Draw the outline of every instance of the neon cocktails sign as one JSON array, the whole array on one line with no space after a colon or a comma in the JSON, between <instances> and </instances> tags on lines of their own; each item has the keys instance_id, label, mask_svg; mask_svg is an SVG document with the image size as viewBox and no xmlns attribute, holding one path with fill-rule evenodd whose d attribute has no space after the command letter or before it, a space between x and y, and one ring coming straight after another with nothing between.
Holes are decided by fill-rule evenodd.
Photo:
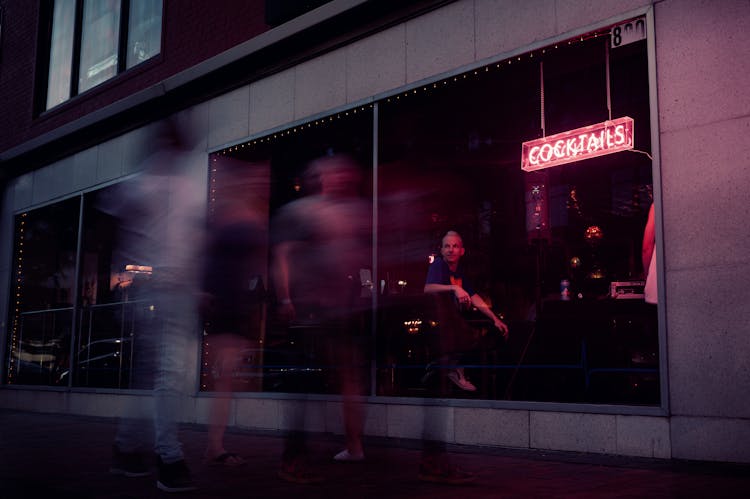
<instances>
[{"instance_id":1,"label":"neon cocktails sign","mask_svg":"<svg viewBox=\"0 0 750 499\"><path fill-rule=\"evenodd\" d=\"M628 116L565 132L522 143L522 169L526 171L533 171L630 149L634 147L633 138L634 120Z\"/></svg>"}]
</instances>

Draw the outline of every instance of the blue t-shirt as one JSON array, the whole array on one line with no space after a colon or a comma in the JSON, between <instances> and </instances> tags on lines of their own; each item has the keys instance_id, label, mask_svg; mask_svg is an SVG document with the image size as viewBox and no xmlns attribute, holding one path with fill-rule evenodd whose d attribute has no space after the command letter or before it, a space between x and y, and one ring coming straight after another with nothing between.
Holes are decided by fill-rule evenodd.
<instances>
[{"instance_id":1,"label":"blue t-shirt","mask_svg":"<svg viewBox=\"0 0 750 499\"><path fill-rule=\"evenodd\" d=\"M425 284L459 285L471 296L475 295L475 291L470 281L465 275L462 266L459 264L456 271L452 272L447 264L442 257L438 257L429 267Z\"/></svg>"}]
</instances>

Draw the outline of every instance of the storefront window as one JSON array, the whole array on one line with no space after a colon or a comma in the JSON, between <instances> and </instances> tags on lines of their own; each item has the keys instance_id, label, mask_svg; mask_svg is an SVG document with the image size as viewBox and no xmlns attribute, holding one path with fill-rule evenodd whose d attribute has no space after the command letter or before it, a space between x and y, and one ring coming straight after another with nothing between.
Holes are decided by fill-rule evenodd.
<instances>
[{"instance_id":1,"label":"storefront window","mask_svg":"<svg viewBox=\"0 0 750 499\"><path fill-rule=\"evenodd\" d=\"M649 91L645 40L610 49L604 32L482 67L210 154L207 228L201 283L205 295L198 305L203 326L200 390L341 393L344 381L355 379L345 389L367 395L431 397L430 377L444 353L446 332L456 323L465 335L451 353L452 369L462 369L465 379L452 385L446 396L469 399L648 405L660 404L656 305L644 301L649 213L653 201ZM127 182L83 195L81 247L77 252L79 198L18 215L16 237L17 278L7 380L17 383L127 388L143 324L155 318L141 292L150 285L150 262L136 261L122 250L110 207L125 195ZM462 236L460 285L472 288L510 330L506 340L487 316L475 307L454 307L451 322L425 287L429 266L443 257L443 238L451 230ZM533 159L523 158L522 143L576 130L570 141L539 149ZM628 145L611 154L598 154L624 136ZM626 132L603 129L622 118L632 125ZM605 123L599 135L577 130Z\"/></svg>"},{"instance_id":2,"label":"storefront window","mask_svg":"<svg viewBox=\"0 0 750 499\"><path fill-rule=\"evenodd\" d=\"M379 108L379 277L383 289L378 327L378 393L390 395L426 395L425 366L435 362L441 327L423 292L429 262L440 257L441 238L451 229L463 236L465 269L477 292L511 328L507 342L477 310L462 313L472 336L458 358L477 393L453 385L455 397L541 401L658 404L656 309L643 302L641 243L651 199L651 163L647 155L625 152L570 163L530 173L521 170L521 143L542 136L542 114L548 135L608 120L604 36L496 65L387 99ZM645 45L611 52L611 112L634 118L637 149L650 150Z\"/></svg>"},{"instance_id":3,"label":"storefront window","mask_svg":"<svg viewBox=\"0 0 750 499\"><path fill-rule=\"evenodd\" d=\"M131 374L147 323L156 316L151 303L141 296L149 284L151 273L149 262L131 261L123 241L120 219L114 215L132 181L127 180L116 185L86 194L84 198L80 268L79 307L74 351L73 386L120 388L130 388Z\"/></svg>"},{"instance_id":4,"label":"storefront window","mask_svg":"<svg viewBox=\"0 0 750 499\"><path fill-rule=\"evenodd\" d=\"M11 310L7 383L14 384L66 385L64 373L68 371L73 314L79 210L79 197L17 215L15 227L14 275Z\"/></svg>"},{"instance_id":5,"label":"storefront window","mask_svg":"<svg viewBox=\"0 0 750 499\"><path fill-rule=\"evenodd\" d=\"M369 392L369 344L371 336L372 202L372 114L369 108L327 118L211 157L209 239L207 287L213 296L222 297L212 313L207 314L200 387L205 390L213 390L226 362L217 356L217 342L223 333L230 332L237 307L243 306L243 329L237 332L246 343L234 368L234 389L254 391L340 393L343 373L355 369L359 374L358 389L362 395ZM237 226L237 212L245 211L245 230L254 233L243 241L238 237L228 240L227 230ZM244 297L242 304L225 295L227 287ZM246 255L234 255L240 244L247 248ZM243 280L250 283L239 288Z\"/></svg>"},{"instance_id":6,"label":"storefront window","mask_svg":"<svg viewBox=\"0 0 750 499\"><path fill-rule=\"evenodd\" d=\"M366 161L375 146L378 170L366 170L376 184L376 268L363 268L375 308L373 339L372 395L436 397L429 387L431 372L443 353L439 347L448 327L424 285L430 263L441 258L441 240L449 230L460 232L465 252L462 263L467 281L511 331L505 340L487 315L472 307L459 314L467 336L453 362L471 383L456 383L448 395L457 398L658 405L659 401L656 307L643 301L645 269L641 257L645 226L652 199L649 110L645 41L609 50L606 36L591 36L409 90L378 102L377 143L370 142L370 119L331 117L217 153L211 161L215 187L222 172L232 165L270 172L268 271L269 293L264 312L265 329L256 340L265 347L252 351L247 361L256 367L253 390L296 391L311 384L286 385L273 369L280 365L285 373L308 364L311 355L288 359L303 350L299 335L305 324L284 322L280 316L288 291L274 282L275 257L284 239L273 232L298 233L294 220L279 216L290 202L307 199L305 166L314 158L349 148ZM629 150L584 159L576 158L534 172L521 169L521 143L621 118L636 125L627 131ZM211 390L211 359L204 358L203 388ZM311 391L332 392L325 375ZM212 203L227 197L218 186L211 193ZM321 345L306 345L307 352L321 352ZM595 138L586 151L597 152Z\"/></svg>"}]
</instances>

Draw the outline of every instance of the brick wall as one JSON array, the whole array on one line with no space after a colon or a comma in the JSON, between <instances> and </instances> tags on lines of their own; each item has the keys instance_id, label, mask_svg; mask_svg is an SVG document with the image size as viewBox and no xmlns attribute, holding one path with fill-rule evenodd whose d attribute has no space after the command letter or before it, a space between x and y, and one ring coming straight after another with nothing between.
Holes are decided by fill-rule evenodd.
<instances>
[{"instance_id":1,"label":"brick wall","mask_svg":"<svg viewBox=\"0 0 750 499\"><path fill-rule=\"evenodd\" d=\"M264 16L264 0L244 0L240 2L229 0L164 0L163 44L161 55L137 68L132 69L38 117L33 116L34 77L39 26L39 2L15 0L0 0L3 16L0 55L0 152L9 149L163 80L268 30Z\"/></svg>"}]
</instances>

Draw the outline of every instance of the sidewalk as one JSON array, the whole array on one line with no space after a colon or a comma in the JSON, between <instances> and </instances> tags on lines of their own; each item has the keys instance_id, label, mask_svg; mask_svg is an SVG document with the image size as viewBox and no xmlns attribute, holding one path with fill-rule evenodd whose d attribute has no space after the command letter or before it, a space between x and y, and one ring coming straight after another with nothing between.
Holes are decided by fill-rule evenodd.
<instances>
[{"instance_id":1,"label":"sidewalk","mask_svg":"<svg viewBox=\"0 0 750 499\"><path fill-rule=\"evenodd\" d=\"M478 474L477 482L468 486L458 487L421 483L416 478L419 459L418 442L383 439L367 440L367 462L356 464L335 463L330 459L341 447L341 437L322 435L311 438L311 451L316 470L326 477L324 484L304 486L283 482L275 476L283 441L277 435L229 429L226 440L228 449L244 456L248 462L245 466L233 468L207 466L200 462L206 440L206 428L196 425L184 426L181 433L187 459L200 490L182 494L168 494L155 489L155 477L127 478L108 474L112 439L117 425L114 419L10 411L0 409L0 499L44 498L55 499L139 499L172 497L201 498L310 498L357 499L361 498L448 499L483 498L750 498L750 466L694 463L581 454L488 449L473 447L452 447L454 462Z\"/></svg>"}]
</instances>

